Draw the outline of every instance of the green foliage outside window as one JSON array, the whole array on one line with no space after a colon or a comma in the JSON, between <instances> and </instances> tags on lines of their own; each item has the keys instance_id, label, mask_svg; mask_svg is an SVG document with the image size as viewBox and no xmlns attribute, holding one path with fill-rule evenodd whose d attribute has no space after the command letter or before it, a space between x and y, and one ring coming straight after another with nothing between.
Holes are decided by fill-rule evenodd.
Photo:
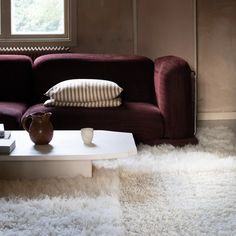
<instances>
[{"instance_id":1,"label":"green foliage outside window","mask_svg":"<svg viewBox=\"0 0 236 236\"><path fill-rule=\"evenodd\" d=\"M12 21L12 33L19 34L64 34L64 0L11 0L11 5L12 13L11 17Z\"/></svg>"}]
</instances>

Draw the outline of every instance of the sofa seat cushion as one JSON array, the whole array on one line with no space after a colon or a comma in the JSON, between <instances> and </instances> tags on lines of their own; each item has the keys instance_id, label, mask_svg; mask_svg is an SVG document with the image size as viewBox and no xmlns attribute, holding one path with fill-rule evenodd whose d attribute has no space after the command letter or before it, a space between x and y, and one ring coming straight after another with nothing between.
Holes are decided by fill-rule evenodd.
<instances>
[{"instance_id":1,"label":"sofa seat cushion","mask_svg":"<svg viewBox=\"0 0 236 236\"><path fill-rule=\"evenodd\" d=\"M27 109L28 106L24 103L5 102L0 102L0 123L3 123L6 130L16 130L21 129L21 118Z\"/></svg>"},{"instance_id":2,"label":"sofa seat cushion","mask_svg":"<svg viewBox=\"0 0 236 236\"><path fill-rule=\"evenodd\" d=\"M66 107L46 107L42 104L38 104L33 106L28 109L24 116L36 112L52 112L51 120L55 129L80 129L84 127L91 127L95 129L111 130L115 131L132 132L137 143L138 142L142 142L148 144L153 143L153 141L158 139L163 138L164 132L164 124L163 119L158 108L154 105L149 103L133 103L123 103L120 107L110 108L98 108Z\"/></svg>"}]
</instances>

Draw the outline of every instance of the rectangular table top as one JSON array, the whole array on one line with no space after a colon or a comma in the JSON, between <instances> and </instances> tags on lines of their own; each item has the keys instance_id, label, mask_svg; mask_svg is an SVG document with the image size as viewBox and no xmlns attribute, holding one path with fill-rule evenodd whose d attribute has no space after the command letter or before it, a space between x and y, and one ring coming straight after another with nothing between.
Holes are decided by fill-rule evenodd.
<instances>
[{"instance_id":1,"label":"rectangular table top","mask_svg":"<svg viewBox=\"0 0 236 236\"><path fill-rule=\"evenodd\" d=\"M47 145L35 145L30 139L29 134L25 131L11 131L11 137L15 139L16 143L16 148L9 154L0 154L0 161L41 161L46 160L50 161L57 160L92 160L109 159L122 158L138 154L137 153L137 150L132 133L120 132L109 131L101 130L94 130L94 134L93 141L91 145L87 146L83 143L81 136L81 132L78 130L54 130L53 140Z\"/></svg>"}]
</instances>

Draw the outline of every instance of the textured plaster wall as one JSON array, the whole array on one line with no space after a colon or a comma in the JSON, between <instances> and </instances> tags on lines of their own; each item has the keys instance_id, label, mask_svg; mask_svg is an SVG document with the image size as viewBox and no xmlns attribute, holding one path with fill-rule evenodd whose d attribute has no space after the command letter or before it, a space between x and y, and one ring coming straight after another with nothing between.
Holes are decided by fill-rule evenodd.
<instances>
[{"instance_id":1,"label":"textured plaster wall","mask_svg":"<svg viewBox=\"0 0 236 236\"><path fill-rule=\"evenodd\" d=\"M199 76L199 112L236 112L236 26L236 0L198 0L197 8L198 12L198 54Z\"/></svg>"},{"instance_id":2,"label":"textured plaster wall","mask_svg":"<svg viewBox=\"0 0 236 236\"><path fill-rule=\"evenodd\" d=\"M79 52L94 53L124 53L128 54L133 53L133 15L132 0L78 0L78 16L77 25L78 39L77 46L74 50Z\"/></svg>"},{"instance_id":3,"label":"textured plaster wall","mask_svg":"<svg viewBox=\"0 0 236 236\"><path fill-rule=\"evenodd\" d=\"M153 59L160 56L171 54L179 55L184 58L192 65L194 64L194 42L193 4L193 0L136 0L137 6L135 10L137 15L137 29L134 28L135 25L133 11L133 0L78 0L78 11L77 28L78 34L77 45L73 51L80 52L111 53L134 53L135 41L138 43L136 53L147 56ZM133 34L137 31L137 35Z\"/></svg>"},{"instance_id":4,"label":"textured plaster wall","mask_svg":"<svg viewBox=\"0 0 236 236\"><path fill-rule=\"evenodd\" d=\"M191 0L137 0L137 29L138 53L141 54L146 55L152 58L168 55L177 55L184 58L190 63L193 68L194 64L194 20L193 1Z\"/></svg>"}]
</instances>

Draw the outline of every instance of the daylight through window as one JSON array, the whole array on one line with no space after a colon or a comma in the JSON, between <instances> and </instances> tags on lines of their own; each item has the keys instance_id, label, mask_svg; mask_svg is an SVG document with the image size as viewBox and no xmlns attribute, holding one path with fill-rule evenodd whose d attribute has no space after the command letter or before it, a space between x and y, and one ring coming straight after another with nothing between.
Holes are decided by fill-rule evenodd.
<instances>
[{"instance_id":1,"label":"daylight through window","mask_svg":"<svg viewBox=\"0 0 236 236\"><path fill-rule=\"evenodd\" d=\"M11 0L11 33L14 34L63 34L65 33L64 24L64 0Z\"/></svg>"},{"instance_id":2,"label":"daylight through window","mask_svg":"<svg viewBox=\"0 0 236 236\"><path fill-rule=\"evenodd\" d=\"M72 22L76 1L77 0L0 0L0 30L1 28L0 37L0 43L33 42L67 42L72 41Z\"/></svg>"}]
</instances>

